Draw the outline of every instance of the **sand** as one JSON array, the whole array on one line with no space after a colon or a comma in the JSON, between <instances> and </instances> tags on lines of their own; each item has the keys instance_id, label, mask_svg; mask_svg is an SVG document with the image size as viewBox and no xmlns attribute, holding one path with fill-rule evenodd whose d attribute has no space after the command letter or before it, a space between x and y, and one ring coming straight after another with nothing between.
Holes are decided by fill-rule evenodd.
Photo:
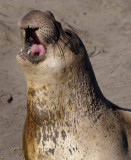
<instances>
[{"instance_id":1,"label":"sand","mask_svg":"<svg viewBox=\"0 0 131 160\"><path fill-rule=\"evenodd\" d=\"M131 0L73 0L11 0L0 0L0 160L22 160L21 151L21 144L22 130L26 114L26 84L24 75L16 61L16 55L19 51L22 45L22 39L21 41L20 31L17 26L18 19L27 12L34 9L38 9L42 11L49 10L53 12L58 21L63 21L73 27L84 42L90 57L90 59L94 69L98 83L102 90L102 91L107 98L118 105L127 108L131 108L131 37Z\"/></svg>"}]
</instances>

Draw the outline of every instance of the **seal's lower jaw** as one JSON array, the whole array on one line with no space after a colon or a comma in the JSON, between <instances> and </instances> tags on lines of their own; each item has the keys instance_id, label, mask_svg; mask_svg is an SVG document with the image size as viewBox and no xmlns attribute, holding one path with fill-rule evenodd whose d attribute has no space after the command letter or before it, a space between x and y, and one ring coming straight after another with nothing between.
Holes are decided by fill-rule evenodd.
<instances>
[{"instance_id":1,"label":"seal's lower jaw","mask_svg":"<svg viewBox=\"0 0 131 160\"><path fill-rule=\"evenodd\" d=\"M20 53L18 55L20 59L21 57L21 59L30 61L32 63L38 63L44 60L45 58L46 49L43 44L42 45L37 35L36 34L36 29L32 28L27 28L23 30L24 34L24 47L25 45L24 49L20 49Z\"/></svg>"},{"instance_id":2,"label":"seal's lower jaw","mask_svg":"<svg viewBox=\"0 0 131 160\"><path fill-rule=\"evenodd\" d=\"M41 55L37 54L39 53L33 54L31 54L31 51L26 52L28 53L21 51L23 52L20 52L17 56L17 60L20 59L22 60L20 61L25 61L25 60L30 62L34 64L36 64L42 61L44 61L45 57L45 53L44 53Z\"/></svg>"}]
</instances>

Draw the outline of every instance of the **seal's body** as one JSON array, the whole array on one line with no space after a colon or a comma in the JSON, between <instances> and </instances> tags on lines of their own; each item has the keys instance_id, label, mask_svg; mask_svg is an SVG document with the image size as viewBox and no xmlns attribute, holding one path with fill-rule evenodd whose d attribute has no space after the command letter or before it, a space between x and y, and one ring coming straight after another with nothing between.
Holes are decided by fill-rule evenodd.
<instances>
[{"instance_id":1,"label":"seal's body","mask_svg":"<svg viewBox=\"0 0 131 160\"><path fill-rule=\"evenodd\" d=\"M17 61L21 66L26 76L28 93L27 96L27 114L23 132L23 154L24 160L130 160L131 138L131 115L130 111L119 107L110 102L104 97L99 88L86 51L84 45L75 32L69 29L62 27L60 23L56 21L52 13L48 11L44 12L34 10L30 12L21 19L19 23L19 27L23 29L25 37L25 49L17 57Z\"/></svg>"}]
</instances>

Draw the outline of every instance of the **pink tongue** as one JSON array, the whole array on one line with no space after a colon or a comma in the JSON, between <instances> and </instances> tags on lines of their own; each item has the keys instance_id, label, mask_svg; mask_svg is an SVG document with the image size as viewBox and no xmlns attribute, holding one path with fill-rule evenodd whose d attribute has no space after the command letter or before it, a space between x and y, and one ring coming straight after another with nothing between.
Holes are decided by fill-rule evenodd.
<instances>
[{"instance_id":1,"label":"pink tongue","mask_svg":"<svg viewBox=\"0 0 131 160\"><path fill-rule=\"evenodd\" d=\"M43 45L39 44L35 44L33 45L32 45L30 50L31 52L31 54L35 54L40 56L44 54L45 52L45 47L44 49Z\"/></svg>"}]
</instances>

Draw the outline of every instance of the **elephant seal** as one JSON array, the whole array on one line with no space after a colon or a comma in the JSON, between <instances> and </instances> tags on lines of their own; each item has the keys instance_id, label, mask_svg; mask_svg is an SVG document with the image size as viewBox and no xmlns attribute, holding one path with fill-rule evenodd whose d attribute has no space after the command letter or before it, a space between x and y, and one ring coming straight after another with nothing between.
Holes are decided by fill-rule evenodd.
<instances>
[{"instance_id":1,"label":"elephant seal","mask_svg":"<svg viewBox=\"0 0 131 160\"><path fill-rule=\"evenodd\" d=\"M17 60L25 74L27 85L28 94L27 95L27 113L23 133L23 159L26 160L131 160L131 114L129 109L124 109L117 106L106 99L102 93L98 85L90 62L85 48L82 42L75 32L68 27L62 26L60 22L56 21L52 13L48 11L44 12L33 10L25 15L19 22L18 25L23 30L25 48L17 55Z\"/></svg>"}]
</instances>

